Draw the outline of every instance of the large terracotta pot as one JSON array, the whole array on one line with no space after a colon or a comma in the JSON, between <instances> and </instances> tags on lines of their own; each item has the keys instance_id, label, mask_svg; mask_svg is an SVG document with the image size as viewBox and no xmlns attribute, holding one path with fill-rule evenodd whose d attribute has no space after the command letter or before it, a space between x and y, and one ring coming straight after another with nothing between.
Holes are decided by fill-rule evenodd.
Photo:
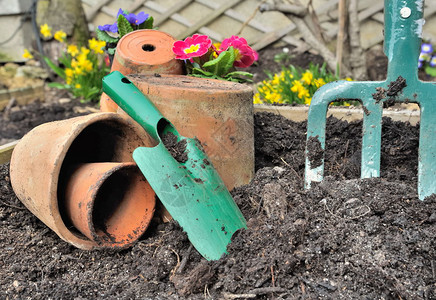
<instances>
[{"instance_id":1,"label":"large terracotta pot","mask_svg":"<svg viewBox=\"0 0 436 300\"><path fill-rule=\"evenodd\" d=\"M64 240L82 249L89 249L102 246L80 233L73 225L69 216L66 211L65 194L70 177L72 168L80 164L104 162L132 162L132 151L140 146L150 145L147 134L138 131L118 115L113 113L97 113L65 120L47 123L36 127L22 138L13 151L10 168L11 182L15 193L27 208ZM150 192L147 201L154 203L155 194ZM147 216L150 212L144 212Z\"/></svg>"},{"instance_id":2,"label":"large terracotta pot","mask_svg":"<svg viewBox=\"0 0 436 300\"><path fill-rule=\"evenodd\" d=\"M184 65L182 61L175 59L175 55L172 50L173 44L176 40L170 35L162 31L145 29L131 32L121 38L117 45L113 62L111 67L111 71L120 71L123 75L134 74L145 74L149 75L160 74L184 74ZM100 101L100 110L106 112L116 112L118 106L105 94L103 94Z\"/></svg>"},{"instance_id":3,"label":"large terracotta pot","mask_svg":"<svg viewBox=\"0 0 436 300\"><path fill-rule=\"evenodd\" d=\"M160 77L143 75L130 75L129 79L152 101L164 116L173 123L182 136L199 139L211 161L229 190L249 183L254 176L254 132L253 119L252 88L246 85L225 81L191 77L180 75L161 75ZM128 115L119 108L118 113L129 119Z\"/></svg>"}]
</instances>

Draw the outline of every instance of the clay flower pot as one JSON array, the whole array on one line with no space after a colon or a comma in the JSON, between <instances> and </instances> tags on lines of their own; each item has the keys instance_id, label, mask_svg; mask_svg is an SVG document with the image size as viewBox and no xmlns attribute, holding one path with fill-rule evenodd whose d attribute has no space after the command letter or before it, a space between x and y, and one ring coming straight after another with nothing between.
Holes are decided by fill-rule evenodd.
<instances>
[{"instance_id":1,"label":"clay flower pot","mask_svg":"<svg viewBox=\"0 0 436 300\"><path fill-rule=\"evenodd\" d=\"M10 167L11 181L15 193L27 208L64 240L81 249L91 249L100 245L79 232L73 225L66 211L65 200L65 193L71 173L71 169L79 164L105 162L132 162L132 151L140 146L151 145L145 132L139 132L118 115L113 113L97 113L65 120L47 123L36 127L22 138L13 151ZM147 199L150 203L154 202L154 193L149 193ZM143 213L148 216L150 209Z\"/></svg>"},{"instance_id":2,"label":"clay flower pot","mask_svg":"<svg viewBox=\"0 0 436 300\"><path fill-rule=\"evenodd\" d=\"M130 75L129 79L155 104L157 108L166 118L172 122L181 135L191 138L197 137L229 190L249 183L254 176L254 138L252 92L251 86L227 81L199 78L180 75L163 75L159 77L142 75ZM119 113L127 119L128 115L119 108Z\"/></svg>"},{"instance_id":3,"label":"clay flower pot","mask_svg":"<svg viewBox=\"0 0 436 300\"><path fill-rule=\"evenodd\" d=\"M173 44L176 40L170 35L162 31L145 29L131 32L121 38L117 45L111 71L120 71L123 75L134 74L144 74L148 75L161 74L184 74L184 65L182 61L175 59L175 55L172 50ZM101 111L110 112L116 112L118 106L105 94L103 94L100 101L100 107Z\"/></svg>"},{"instance_id":4,"label":"clay flower pot","mask_svg":"<svg viewBox=\"0 0 436 300\"><path fill-rule=\"evenodd\" d=\"M87 163L76 166L68 180L65 195L65 202L66 214L76 229L88 238L101 246L114 247L126 247L138 239L145 231L152 218L155 206L154 193L135 163Z\"/></svg>"}]
</instances>

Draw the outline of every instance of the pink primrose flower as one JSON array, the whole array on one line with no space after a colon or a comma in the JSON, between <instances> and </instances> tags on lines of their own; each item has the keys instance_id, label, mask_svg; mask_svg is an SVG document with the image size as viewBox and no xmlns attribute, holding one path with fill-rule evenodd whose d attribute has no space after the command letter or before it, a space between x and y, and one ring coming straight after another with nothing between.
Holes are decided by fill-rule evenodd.
<instances>
[{"instance_id":1,"label":"pink primrose flower","mask_svg":"<svg viewBox=\"0 0 436 300\"><path fill-rule=\"evenodd\" d=\"M176 41L173 45L173 51L176 55L176 59L184 60L188 59L193 63L193 57L200 57L208 52L209 48L211 47L212 43L208 36L195 34L191 37L187 37L184 41Z\"/></svg>"},{"instance_id":2,"label":"pink primrose flower","mask_svg":"<svg viewBox=\"0 0 436 300\"><path fill-rule=\"evenodd\" d=\"M251 66L253 62L258 60L258 53L248 45L247 41L243 38L238 36L232 36L224 40L223 41L220 46L219 52L222 52L226 50L231 46L235 49L236 53L236 58L234 64L235 67L239 67L244 68Z\"/></svg>"}]
</instances>

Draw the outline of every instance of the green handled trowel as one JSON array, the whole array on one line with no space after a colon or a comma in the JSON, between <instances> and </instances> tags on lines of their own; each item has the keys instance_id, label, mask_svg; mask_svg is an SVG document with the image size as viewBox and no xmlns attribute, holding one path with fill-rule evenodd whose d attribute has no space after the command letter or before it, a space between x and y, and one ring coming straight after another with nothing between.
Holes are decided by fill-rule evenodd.
<instances>
[{"instance_id":1,"label":"green handled trowel","mask_svg":"<svg viewBox=\"0 0 436 300\"><path fill-rule=\"evenodd\" d=\"M114 71L103 79L103 91L128 114L145 129L150 136L155 139L158 144L153 147L145 147L137 148L133 153L133 158L165 207L187 234L194 247L208 260L217 260L224 254L234 232L242 228L246 228L246 221L217 172L204 152L198 140L181 136L170 122L163 116L149 99L132 83L118 71ZM177 145L182 147L184 158L176 160L164 144L167 136L177 139Z\"/></svg>"}]
</instances>

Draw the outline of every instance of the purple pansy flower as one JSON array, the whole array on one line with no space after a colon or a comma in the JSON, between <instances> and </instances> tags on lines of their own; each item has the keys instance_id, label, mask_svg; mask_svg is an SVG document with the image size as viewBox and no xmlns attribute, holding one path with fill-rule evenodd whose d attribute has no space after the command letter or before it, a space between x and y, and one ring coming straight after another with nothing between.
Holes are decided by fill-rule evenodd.
<instances>
[{"instance_id":1,"label":"purple pansy flower","mask_svg":"<svg viewBox=\"0 0 436 300\"><path fill-rule=\"evenodd\" d=\"M122 15L126 17L128 15L120 8L118 12L117 11L117 16L116 16L118 19L119 15L123 14Z\"/></svg>"},{"instance_id":2,"label":"purple pansy flower","mask_svg":"<svg viewBox=\"0 0 436 300\"><path fill-rule=\"evenodd\" d=\"M419 59L418 60L422 62L425 61L430 61L431 57L429 54L422 52L421 52L419 56Z\"/></svg>"},{"instance_id":3,"label":"purple pansy flower","mask_svg":"<svg viewBox=\"0 0 436 300\"><path fill-rule=\"evenodd\" d=\"M134 25L139 25L146 21L149 17L149 14L145 14L145 12L141 12L137 14L131 13L128 14L120 8L117 14L117 19L120 14L122 14L128 21L128 22Z\"/></svg>"},{"instance_id":4,"label":"purple pansy flower","mask_svg":"<svg viewBox=\"0 0 436 300\"><path fill-rule=\"evenodd\" d=\"M128 14L120 8L117 13L117 20L119 16L119 15L123 15L128 21L130 23L133 25L139 25L143 23L149 18L149 14L144 13L146 12L141 12L136 15L136 14L132 13ZM98 26L98 29L102 31L107 31L115 33L119 32L118 31L117 21L113 24L107 24Z\"/></svg>"},{"instance_id":5,"label":"purple pansy flower","mask_svg":"<svg viewBox=\"0 0 436 300\"><path fill-rule=\"evenodd\" d=\"M421 53L428 54L432 53L433 51L433 46L431 44L427 43L423 43L421 46Z\"/></svg>"},{"instance_id":6,"label":"purple pansy flower","mask_svg":"<svg viewBox=\"0 0 436 300\"><path fill-rule=\"evenodd\" d=\"M143 23L149 18L149 14L144 13L146 12L141 12L136 15L136 16L133 14L129 14L129 16L132 15L134 16L134 19L131 21L130 19L129 22L135 25L139 25Z\"/></svg>"},{"instance_id":7,"label":"purple pansy flower","mask_svg":"<svg viewBox=\"0 0 436 300\"><path fill-rule=\"evenodd\" d=\"M436 67L436 55L432 57L429 64L431 67Z\"/></svg>"},{"instance_id":8,"label":"purple pansy flower","mask_svg":"<svg viewBox=\"0 0 436 300\"><path fill-rule=\"evenodd\" d=\"M115 33L119 32L118 31L117 22L113 23L115 24L107 24L98 26L98 29L102 31L107 31Z\"/></svg>"}]
</instances>

